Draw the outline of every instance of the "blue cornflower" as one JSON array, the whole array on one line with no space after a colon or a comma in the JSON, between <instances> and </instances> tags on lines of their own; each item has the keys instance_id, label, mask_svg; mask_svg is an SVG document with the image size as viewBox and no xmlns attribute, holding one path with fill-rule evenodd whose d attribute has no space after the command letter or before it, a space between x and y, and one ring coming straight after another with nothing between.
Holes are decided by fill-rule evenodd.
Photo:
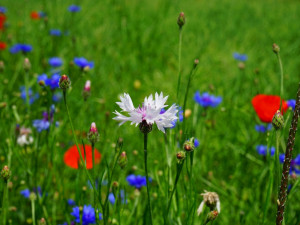
<instances>
[{"instance_id":1,"label":"blue cornflower","mask_svg":"<svg viewBox=\"0 0 300 225\"><path fill-rule=\"evenodd\" d=\"M259 154L265 156L267 155L267 146L265 145L258 145L257 144L256 149L258 153ZM273 156L275 153L275 147L270 147L272 148L269 148L270 155Z\"/></svg>"},{"instance_id":2,"label":"blue cornflower","mask_svg":"<svg viewBox=\"0 0 300 225\"><path fill-rule=\"evenodd\" d=\"M47 112L43 112L43 119L38 119L33 121L33 127L35 127L36 128L38 132L42 132L44 130L49 130L50 124L51 123L53 122L53 118L55 110L55 106L53 104L50 109L50 113L48 114Z\"/></svg>"},{"instance_id":3,"label":"blue cornflower","mask_svg":"<svg viewBox=\"0 0 300 225\"><path fill-rule=\"evenodd\" d=\"M0 6L0 13L1 13L5 14L7 11L6 7Z\"/></svg>"},{"instance_id":4,"label":"blue cornflower","mask_svg":"<svg viewBox=\"0 0 300 225\"><path fill-rule=\"evenodd\" d=\"M290 107L294 110L295 109L296 101L295 99L289 99L291 100L287 100L287 104L289 108Z\"/></svg>"},{"instance_id":5,"label":"blue cornflower","mask_svg":"<svg viewBox=\"0 0 300 225\"><path fill-rule=\"evenodd\" d=\"M67 201L69 206L74 206L75 205L75 201L72 199L68 199L68 201Z\"/></svg>"},{"instance_id":6,"label":"blue cornflower","mask_svg":"<svg viewBox=\"0 0 300 225\"><path fill-rule=\"evenodd\" d=\"M39 96L37 92L35 95L30 87L27 91L29 92L26 92L26 88L23 86L20 87L21 94L20 97L24 100L25 104L27 100L26 98L28 93L29 99L29 104L32 104L35 100L39 98Z\"/></svg>"},{"instance_id":7,"label":"blue cornflower","mask_svg":"<svg viewBox=\"0 0 300 225\"><path fill-rule=\"evenodd\" d=\"M300 154L298 154L297 157L291 160L290 173L291 176L294 173L299 176L300 176ZM286 154L280 154L279 157L280 163L284 163L285 155Z\"/></svg>"},{"instance_id":8,"label":"blue cornflower","mask_svg":"<svg viewBox=\"0 0 300 225\"><path fill-rule=\"evenodd\" d=\"M20 194L26 198L29 198L30 194L30 190L29 189L25 189L21 191L20 190Z\"/></svg>"},{"instance_id":9,"label":"blue cornflower","mask_svg":"<svg viewBox=\"0 0 300 225\"><path fill-rule=\"evenodd\" d=\"M134 186L135 188L139 189L143 186L146 186L146 178L145 176L130 174L132 175L127 176L126 181L127 179L127 181L130 186ZM149 182L153 181L151 180L153 179L149 178Z\"/></svg>"},{"instance_id":10,"label":"blue cornflower","mask_svg":"<svg viewBox=\"0 0 300 225\"><path fill-rule=\"evenodd\" d=\"M46 82L48 78L49 77L45 74L42 74L38 76L37 79L37 83L40 83L42 80L43 82L46 86Z\"/></svg>"},{"instance_id":11,"label":"blue cornflower","mask_svg":"<svg viewBox=\"0 0 300 225\"><path fill-rule=\"evenodd\" d=\"M86 67L87 65L89 68L93 68L94 66L94 62L92 61L89 62L88 60L82 57L79 58L77 57L74 58L74 63L82 69Z\"/></svg>"},{"instance_id":12,"label":"blue cornflower","mask_svg":"<svg viewBox=\"0 0 300 225\"><path fill-rule=\"evenodd\" d=\"M68 8L69 11L72 12L79 12L81 8L79 7L81 6L74 5L70 5Z\"/></svg>"},{"instance_id":13,"label":"blue cornflower","mask_svg":"<svg viewBox=\"0 0 300 225\"><path fill-rule=\"evenodd\" d=\"M46 81L46 85L50 87L52 90L59 87L59 81L61 76L58 74L53 74L50 79L49 77Z\"/></svg>"},{"instance_id":14,"label":"blue cornflower","mask_svg":"<svg viewBox=\"0 0 300 225\"><path fill-rule=\"evenodd\" d=\"M197 148L200 144L199 140L196 138L194 138L194 147Z\"/></svg>"},{"instance_id":15,"label":"blue cornflower","mask_svg":"<svg viewBox=\"0 0 300 225\"><path fill-rule=\"evenodd\" d=\"M62 98L62 96L61 92L60 92L53 94L52 98L53 102L58 103L56 102L60 102Z\"/></svg>"},{"instance_id":16,"label":"blue cornflower","mask_svg":"<svg viewBox=\"0 0 300 225\"><path fill-rule=\"evenodd\" d=\"M255 125L255 129L257 132L264 133L272 129L272 124L270 123L266 124L268 125L257 124Z\"/></svg>"},{"instance_id":17,"label":"blue cornflower","mask_svg":"<svg viewBox=\"0 0 300 225\"><path fill-rule=\"evenodd\" d=\"M123 189L121 189L119 195L119 196L121 199L122 204L123 204L127 203L127 199L125 202L125 193ZM114 194L112 193L110 193L108 197L108 199L113 206L115 203L115 199L116 201Z\"/></svg>"},{"instance_id":18,"label":"blue cornflower","mask_svg":"<svg viewBox=\"0 0 300 225\"><path fill-rule=\"evenodd\" d=\"M194 96L194 100L203 107L215 107L219 105L222 101L222 97L219 96L217 97L213 95L211 95L206 92L204 92L201 96L199 91L197 91Z\"/></svg>"},{"instance_id":19,"label":"blue cornflower","mask_svg":"<svg viewBox=\"0 0 300 225\"><path fill-rule=\"evenodd\" d=\"M51 36L61 36L61 31L58 29L51 29L49 33L50 33Z\"/></svg>"},{"instance_id":20,"label":"blue cornflower","mask_svg":"<svg viewBox=\"0 0 300 225\"><path fill-rule=\"evenodd\" d=\"M18 44L20 43L13 45L10 49L10 53L15 54L21 51L24 53L31 52L32 50L32 46L28 44Z\"/></svg>"},{"instance_id":21,"label":"blue cornflower","mask_svg":"<svg viewBox=\"0 0 300 225\"><path fill-rule=\"evenodd\" d=\"M96 222L95 210L94 209L91 205L84 205L82 213L82 224L84 225L95 224ZM71 215L75 217L75 221L76 223L80 223L80 211L78 206L74 207L72 212ZM102 215L100 212L99 214L99 218L101 221L102 217Z\"/></svg>"},{"instance_id":22,"label":"blue cornflower","mask_svg":"<svg viewBox=\"0 0 300 225\"><path fill-rule=\"evenodd\" d=\"M236 52L234 53L233 54L234 59L235 59L239 61L243 61L241 62L247 61L248 57L246 54L241 54Z\"/></svg>"},{"instance_id":23,"label":"blue cornflower","mask_svg":"<svg viewBox=\"0 0 300 225\"><path fill-rule=\"evenodd\" d=\"M53 57L48 60L50 66L55 67L60 67L63 63L62 59L58 57Z\"/></svg>"}]
</instances>

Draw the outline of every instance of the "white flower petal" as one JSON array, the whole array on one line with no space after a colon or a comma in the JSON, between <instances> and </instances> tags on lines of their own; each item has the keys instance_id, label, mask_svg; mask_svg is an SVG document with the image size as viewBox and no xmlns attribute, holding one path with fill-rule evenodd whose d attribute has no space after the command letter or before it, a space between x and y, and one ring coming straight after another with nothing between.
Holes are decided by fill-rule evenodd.
<instances>
[{"instance_id":1,"label":"white flower petal","mask_svg":"<svg viewBox=\"0 0 300 225\"><path fill-rule=\"evenodd\" d=\"M121 102L117 102L117 103L120 107L122 110L123 111L130 112L134 110L135 109L130 96L129 95L129 94L124 93L124 97L121 96L121 98L120 96Z\"/></svg>"},{"instance_id":2,"label":"white flower petal","mask_svg":"<svg viewBox=\"0 0 300 225\"><path fill-rule=\"evenodd\" d=\"M113 113L117 115L117 116L113 118L114 120L121 121L119 124L119 126L120 126L126 122L130 120L130 117L127 117L123 115L116 111Z\"/></svg>"},{"instance_id":3,"label":"white flower petal","mask_svg":"<svg viewBox=\"0 0 300 225\"><path fill-rule=\"evenodd\" d=\"M203 211L204 205L204 201L202 201L197 210L197 215L199 216Z\"/></svg>"}]
</instances>

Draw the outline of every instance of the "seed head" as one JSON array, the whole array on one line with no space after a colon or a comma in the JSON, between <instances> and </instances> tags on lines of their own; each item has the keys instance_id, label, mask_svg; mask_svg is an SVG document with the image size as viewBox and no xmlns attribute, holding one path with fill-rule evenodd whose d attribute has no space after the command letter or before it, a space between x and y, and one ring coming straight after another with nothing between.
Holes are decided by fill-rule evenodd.
<instances>
[{"instance_id":1,"label":"seed head","mask_svg":"<svg viewBox=\"0 0 300 225\"><path fill-rule=\"evenodd\" d=\"M150 133L152 130L152 124L149 124L145 121L147 120L143 120L139 125L140 131L145 134L146 133Z\"/></svg>"}]
</instances>

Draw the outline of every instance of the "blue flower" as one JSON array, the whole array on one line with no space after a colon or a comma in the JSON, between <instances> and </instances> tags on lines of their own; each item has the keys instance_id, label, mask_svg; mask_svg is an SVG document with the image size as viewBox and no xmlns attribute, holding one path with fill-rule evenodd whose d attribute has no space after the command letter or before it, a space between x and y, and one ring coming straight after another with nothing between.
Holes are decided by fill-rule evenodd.
<instances>
[{"instance_id":1,"label":"blue flower","mask_svg":"<svg viewBox=\"0 0 300 225\"><path fill-rule=\"evenodd\" d=\"M16 44L10 48L10 53L15 54L21 51L24 53L31 52L32 50L32 46L27 44Z\"/></svg>"},{"instance_id":2,"label":"blue flower","mask_svg":"<svg viewBox=\"0 0 300 225\"><path fill-rule=\"evenodd\" d=\"M68 199L68 201L67 201L69 206L74 206L75 205L75 201L72 199Z\"/></svg>"},{"instance_id":3,"label":"blue flower","mask_svg":"<svg viewBox=\"0 0 300 225\"><path fill-rule=\"evenodd\" d=\"M38 14L40 18L42 18L46 17L46 13L42 11L39 11Z\"/></svg>"},{"instance_id":4,"label":"blue flower","mask_svg":"<svg viewBox=\"0 0 300 225\"><path fill-rule=\"evenodd\" d=\"M115 198L113 193L110 193L108 197L109 202L113 205L115 204Z\"/></svg>"},{"instance_id":5,"label":"blue flower","mask_svg":"<svg viewBox=\"0 0 300 225\"><path fill-rule=\"evenodd\" d=\"M143 186L146 186L146 178L145 176L130 174L132 175L127 176L126 181L127 179L127 181L130 186L134 186L135 188L139 189ZM149 178L149 182L153 181L151 180L153 179Z\"/></svg>"},{"instance_id":6,"label":"blue flower","mask_svg":"<svg viewBox=\"0 0 300 225\"><path fill-rule=\"evenodd\" d=\"M37 78L37 83L40 83L42 80L46 86L46 82L48 78L49 77L45 74L41 74L43 75L39 75Z\"/></svg>"},{"instance_id":7,"label":"blue flower","mask_svg":"<svg viewBox=\"0 0 300 225\"><path fill-rule=\"evenodd\" d=\"M46 85L50 87L52 90L59 87L59 85L60 75L58 74L53 74L50 79L49 77L46 81Z\"/></svg>"},{"instance_id":8,"label":"blue flower","mask_svg":"<svg viewBox=\"0 0 300 225\"><path fill-rule=\"evenodd\" d=\"M238 60L239 61L243 61L241 62L247 61L248 57L246 54L240 54L236 52L234 53L233 54L234 59Z\"/></svg>"},{"instance_id":9,"label":"blue flower","mask_svg":"<svg viewBox=\"0 0 300 225\"><path fill-rule=\"evenodd\" d=\"M58 29L51 29L50 31L50 35L53 36L61 36L61 31Z\"/></svg>"},{"instance_id":10,"label":"blue flower","mask_svg":"<svg viewBox=\"0 0 300 225\"><path fill-rule=\"evenodd\" d=\"M194 147L197 148L200 144L199 140L196 138L194 138Z\"/></svg>"},{"instance_id":11,"label":"blue flower","mask_svg":"<svg viewBox=\"0 0 300 225\"><path fill-rule=\"evenodd\" d=\"M295 109L296 101L295 99L289 99L291 100L287 100L287 104L289 108L290 107L294 110Z\"/></svg>"},{"instance_id":12,"label":"blue flower","mask_svg":"<svg viewBox=\"0 0 300 225\"><path fill-rule=\"evenodd\" d=\"M50 113L48 114L47 112L43 112L43 119L39 119L33 120L33 127L35 127L36 128L38 132L42 132L44 130L49 130L50 124L51 123L53 122L53 118L55 110L55 106L53 104L50 109Z\"/></svg>"},{"instance_id":13,"label":"blue flower","mask_svg":"<svg viewBox=\"0 0 300 225\"><path fill-rule=\"evenodd\" d=\"M0 13L1 13L5 14L7 11L6 7L0 6Z\"/></svg>"},{"instance_id":14,"label":"blue flower","mask_svg":"<svg viewBox=\"0 0 300 225\"><path fill-rule=\"evenodd\" d=\"M82 224L84 225L95 224L96 220L95 212L94 208L90 205L84 205L82 213ZM71 215L75 217L75 221L76 223L80 223L80 211L78 206L77 206L72 209L73 210L71 214ZM102 219L102 215L100 212L99 215L100 220Z\"/></svg>"},{"instance_id":15,"label":"blue flower","mask_svg":"<svg viewBox=\"0 0 300 225\"><path fill-rule=\"evenodd\" d=\"M74 63L82 69L87 66L90 68L93 68L94 67L94 63L92 60L91 62L87 61L88 60L82 57L79 58L75 57L74 59Z\"/></svg>"},{"instance_id":16,"label":"blue flower","mask_svg":"<svg viewBox=\"0 0 300 225\"><path fill-rule=\"evenodd\" d=\"M58 103L56 102L60 102L62 98L62 96L61 92L60 92L53 94L52 98L53 102Z\"/></svg>"},{"instance_id":17,"label":"blue flower","mask_svg":"<svg viewBox=\"0 0 300 225\"><path fill-rule=\"evenodd\" d=\"M293 173L299 176L300 176L300 154L298 154L296 158L291 160L290 173L291 176ZM279 157L280 163L284 163L285 155L286 154L280 154Z\"/></svg>"},{"instance_id":18,"label":"blue flower","mask_svg":"<svg viewBox=\"0 0 300 225\"><path fill-rule=\"evenodd\" d=\"M215 107L219 105L222 101L222 97L219 96L217 97L213 95L210 95L206 92L204 92L201 96L199 91L197 91L194 96L194 100L203 107Z\"/></svg>"},{"instance_id":19,"label":"blue flower","mask_svg":"<svg viewBox=\"0 0 300 225\"><path fill-rule=\"evenodd\" d=\"M121 189L119 195L120 198L122 203L123 204L127 203L127 199L125 202L125 193L123 189ZM112 193L110 193L108 197L108 199L113 206L115 203L115 199L116 201L114 194Z\"/></svg>"},{"instance_id":20,"label":"blue flower","mask_svg":"<svg viewBox=\"0 0 300 225\"><path fill-rule=\"evenodd\" d=\"M32 104L35 100L39 98L39 97L38 93L34 94L31 88L28 89L28 92L27 91L26 93L26 88L23 86L20 87L21 94L20 96L23 100L25 104L27 100L27 93L28 93L29 99L29 104Z\"/></svg>"},{"instance_id":21,"label":"blue flower","mask_svg":"<svg viewBox=\"0 0 300 225\"><path fill-rule=\"evenodd\" d=\"M270 122L269 124L265 125L256 124L255 126L255 130L260 133L264 133L272 129L272 125Z\"/></svg>"},{"instance_id":22,"label":"blue flower","mask_svg":"<svg viewBox=\"0 0 300 225\"><path fill-rule=\"evenodd\" d=\"M74 5L70 5L68 8L69 11L72 12L79 12L81 8L79 7L81 6Z\"/></svg>"},{"instance_id":23,"label":"blue flower","mask_svg":"<svg viewBox=\"0 0 300 225\"><path fill-rule=\"evenodd\" d=\"M63 63L62 59L58 57L53 57L48 60L50 61L48 61L50 66L55 67L60 67Z\"/></svg>"},{"instance_id":24,"label":"blue flower","mask_svg":"<svg viewBox=\"0 0 300 225\"><path fill-rule=\"evenodd\" d=\"M21 191L20 190L20 194L26 198L29 198L30 194L30 190L29 189L25 189Z\"/></svg>"},{"instance_id":25,"label":"blue flower","mask_svg":"<svg viewBox=\"0 0 300 225\"><path fill-rule=\"evenodd\" d=\"M257 144L256 149L258 153L259 154L265 156L267 155L267 146L265 145L258 145ZM273 156L275 153L275 147L270 147L272 148L269 148L270 155Z\"/></svg>"}]
</instances>

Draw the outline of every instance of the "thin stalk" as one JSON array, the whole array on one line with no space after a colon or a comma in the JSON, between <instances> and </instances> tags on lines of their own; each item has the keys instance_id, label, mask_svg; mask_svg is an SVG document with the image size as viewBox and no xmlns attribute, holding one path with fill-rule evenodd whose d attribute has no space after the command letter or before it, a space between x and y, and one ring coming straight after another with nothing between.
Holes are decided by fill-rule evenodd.
<instances>
[{"instance_id":1,"label":"thin stalk","mask_svg":"<svg viewBox=\"0 0 300 225\"><path fill-rule=\"evenodd\" d=\"M281 82L280 91L280 111L282 111L282 107L283 95L284 90L283 85L283 68L281 59L279 51L276 55L277 57L280 69Z\"/></svg>"},{"instance_id":2,"label":"thin stalk","mask_svg":"<svg viewBox=\"0 0 300 225\"><path fill-rule=\"evenodd\" d=\"M2 215L3 221L2 219L3 225L7 224L6 223L6 219L7 209L7 205L8 193L7 181L5 181L4 184L3 194L2 205Z\"/></svg>"},{"instance_id":3,"label":"thin stalk","mask_svg":"<svg viewBox=\"0 0 300 225\"><path fill-rule=\"evenodd\" d=\"M280 176L279 159L279 148L280 144L279 146L280 140L280 130L277 130L276 133L276 141L275 158L275 169L276 183L276 187L278 187L280 182Z\"/></svg>"},{"instance_id":4,"label":"thin stalk","mask_svg":"<svg viewBox=\"0 0 300 225\"><path fill-rule=\"evenodd\" d=\"M179 39L178 54L178 76L177 91L177 100L178 102L179 92L180 87L181 75L181 57L182 41L182 28L179 28Z\"/></svg>"},{"instance_id":5,"label":"thin stalk","mask_svg":"<svg viewBox=\"0 0 300 225\"><path fill-rule=\"evenodd\" d=\"M92 168L93 172L92 176L93 174L93 181L96 188L96 184L95 173L96 175L95 170L95 156L94 143L92 143L92 163L93 167ZM96 211L96 193L94 193L94 201L95 213Z\"/></svg>"},{"instance_id":6,"label":"thin stalk","mask_svg":"<svg viewBox=\"0 0 300 225\"><path fill-rule=\"evenodd\" d=\"M24 78L25 80L25 86L26 100L26 104L28 112L29 116L30 114L30 102L29 104L30 100L29 95L28 78L28 73L26 70Z\"/></svg>"},{"instance_id":7,"label":"thin stalk","mask_svg":"<svg viewBox=\"0 0 300 225\"><path fill-rule=\"evenodd\" d=\"M294 145L298 122L300 110L300 83L299 86L296 99L296 103L289 133L289 135L286 148L285 159L284 161L282 175L280 189L278 197L278 205L276 221L276 225L281 225L283 220L285 205L286 200L287 196L287 191L289 174L292 155L292 153Z\"/></svg>"},{"instance_id":8,"label":"thin stalk","mask_svg":"<svg viewBox=\"0 0 300 225\"><path fill-rule=\"evenodd\" d=\"M33 197L31 200L32 215L32 221L33 225L36 225L35 216L35 200Z\"/></svg>"},{"instance_id":9,"label":"thin stalk","mask_svg":"<svg viewBox=\"0 0 300 225\"><path fill-rule=\"evenodd\" d=\"M148 138L146 131L144 134L144 162L145 166L146 180L147 193L148 203L148 208L150 216L150 223L151 225L153 224L152 221L152 213L150 197L149 188L149 180L147 164L147 136Z\"/></svg>"}]
</instances>

